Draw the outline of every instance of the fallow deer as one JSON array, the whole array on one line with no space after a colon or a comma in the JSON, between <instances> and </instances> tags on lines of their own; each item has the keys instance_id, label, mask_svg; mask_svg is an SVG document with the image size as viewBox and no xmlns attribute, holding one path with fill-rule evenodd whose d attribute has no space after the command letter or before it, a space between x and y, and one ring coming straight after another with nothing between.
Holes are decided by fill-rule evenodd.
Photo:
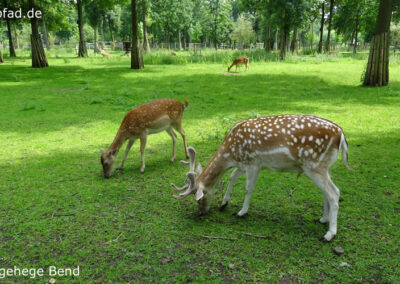
<instances>
[{"instance_id":1,"label":"fallow deer","mask_svg":"<svg viewBox=\"0 0 400 284\"><path fill-rule=\"evenodd\" d=\"M102 52L100 52L103 57L105 57L110 58L111 56L112 55L108 53L103 50L100 51Z\"/></svg>"},{"instance_id":2,"label":"fallow deer","mask_svg":"<svg viewBox=\"0 0 400 284\"><path fill-rule=\"evenodd\" d=\"M237 70L238 65L240 67L241 64L244 64L246 68L247 71L249 68L248 64L249 62L249 58L247 57L238 57L240 58L236 58L233 62L228 68L228 72L230 72L230 69L234 66L236 66L236 72Z\"/></svg>"},{"instance_id":3,"label":"fallow deer","mask_svg":"<svg viewBox=\"0 0 400 284\"><path fill-rule=\"evenodd\" d=\"M171 162L175 161L176 153L176 141L177 137L173 129L177 130L182 135L186 158L188 156L185 133L182 124L183 110L189 106L189 101L185 98L185 105L175 99L167 98L163 98L139 106L128 112L124 118L113 142L107 150L100 149L101 153L101 162L103 169L104 178L109 178L113 169L116 157L119 150L126 140L129 140L122 160L118 168L123 168L124 163L131 147L136 139L140 139L141 165L140 172L143 173L145 168L144 152L146 147L147 135L165 131L171 136L173 143Z\"/></svg>"},{"instance_id":4,"label":"fallow deer","mask_svg":"<svg viewBox=\"0 0 400 284\"><path fill-rule=\"evenodd\" d=\"M195 151L193 147L188 148L190 159L190 169L186 179L186 183L183 187L179 188L172 184L177 191L187 190L174 198L181 199L193 193L199 205L200 213L204 214L209 211L215 185L226 170L235 167L236 169L232 172L229 183L220 208L222 210L226 207L231 197L232 188L236 179L245 173L247 177L246 184L246 194L242 208L237 215L244 216L248 212L251 195L254 189L260 169L266 168L277 171L304 173L322 190L324 197L324 207L323 216L319 220L320 224L329 222L329 230L321 240L329 241L336 235L339 194L339 190L330 178L329 169L337 159L339 151L342 150L342 157L344 164L348 167L347 157L348 145L341 127L335 123L320 117L309 115L279 115L245 120L235 125L226 136L225 139L204 170L199 163L195 171Z\"/></svg>"}]
</instances>

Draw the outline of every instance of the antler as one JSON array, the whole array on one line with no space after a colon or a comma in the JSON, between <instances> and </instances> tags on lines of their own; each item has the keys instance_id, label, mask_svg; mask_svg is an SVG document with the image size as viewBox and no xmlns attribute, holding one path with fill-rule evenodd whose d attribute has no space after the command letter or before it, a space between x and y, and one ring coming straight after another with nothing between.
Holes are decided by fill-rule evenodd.
<instances>
[{"instance_id":1,"label":"antler","mask_svg":"<svg viewBox=\"0 0 400 284\"><path fill-rule=\"evenodd\" d=\"M175 184L171 184L171 185L175 190L180 191L187 189L186 191L178 195L173 195L173 197L177 199L181 199L195 192L196 186L195 187L196 178L199 173L198 172L199 168L201 172L201 165L199 164L195 173L195 158L196 152L194 148L192 147L188 147L189 157L190 155L190 160L189 162L185 161L181 161L182 164L189 165L190 168L185 180L185 184L181 187L177 187Z\"/></svg>"},{"instance_id":2,"label":"antler","mask_svg":"<svg viewBox=\"0 0 400 284\"><path fill-rule=\"evenodd\" d=\"M180 191L181 191L189 187L189 184L185 184L185 185L181 187L177 187L175 184L171 183L171 185L175 190Z\"/></svg>"}]
</instances>

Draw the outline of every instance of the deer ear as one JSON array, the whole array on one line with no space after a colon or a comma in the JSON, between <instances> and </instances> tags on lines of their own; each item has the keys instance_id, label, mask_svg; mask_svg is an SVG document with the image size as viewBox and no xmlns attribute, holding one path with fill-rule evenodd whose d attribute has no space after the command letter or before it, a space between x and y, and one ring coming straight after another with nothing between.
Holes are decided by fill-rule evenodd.
<instances>
[{"instance_id":1,"label":"deer ear","mask_svg":"<svg viewBox=\"0 0 400 284\"><path fill-rule=\"evenodd\" d=\"M106 151L102 148L100 148L100 151L103 155L105 152Z\"/></svg>"},{"instance_id":2,"label":"deer ear","mask_svg":"<svg viewBox=\"0 0 400 284\"><path fill-rule=\"evenodd\" d=\"M196 201L198 201L203 198L204 194L202 190L197 190L195 195Z\"/></svg>"}]
</instances>

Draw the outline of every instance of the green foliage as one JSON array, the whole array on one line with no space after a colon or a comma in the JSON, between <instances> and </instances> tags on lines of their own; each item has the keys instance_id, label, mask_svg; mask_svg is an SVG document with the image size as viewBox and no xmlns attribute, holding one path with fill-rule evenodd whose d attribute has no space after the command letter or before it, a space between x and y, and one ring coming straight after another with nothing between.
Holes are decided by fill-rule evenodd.
<instances>
[{"instance_id":1,"label":"green foliage","mask_svg":"<svg viewBox=\"0 0 400 284\"><path fill-rule=\"evenodd\" d=\"M358 14L359 20L359 24L358 31L364 33L364 40L368 42L371 40L373 31L374 31L378 9L379 2L372 0L361 1L355 0L339 0L338 5L337 11L333 18L333 25L335 29L338 34L342 34L347 41L351 40L354 33Z\"/></svg>"},{"instance_id":2,"label":"green foliage","mask_svg":"<svg viewBox=\"0 0 400 284\"><path fill-rule=\"evenodd\" d=\"M236 25L233 31L230 36L232 40L233 40L241 45L248 44L254 41L255 33L252 27L252 23L243 17L241 17L243 16L239 17L236 23Z\"/></svg>"}]
</instances>

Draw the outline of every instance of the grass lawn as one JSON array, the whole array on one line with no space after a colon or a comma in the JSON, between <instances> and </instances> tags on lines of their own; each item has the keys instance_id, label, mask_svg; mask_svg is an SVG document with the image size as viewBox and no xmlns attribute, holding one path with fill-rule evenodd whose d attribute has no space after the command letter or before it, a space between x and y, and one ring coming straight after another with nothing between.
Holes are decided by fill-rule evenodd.
<instances>
[{"instance_id":1,"label":"grass lawn","mask_svg":"<svg viewBox=\"0 0 400 284\"><path fill-rule=\"evenodd\" d=\"M49 58L50 68L37 70L30 68L30 60L22 58L0 65L0 167L0 268L19 267L80 267L80 277L55 277L61 282L213 282L320 282L400 282L400 217L400 63L392 64L390 86L381 88L360 88L360 77L367 61L344 58L328 61L319 61L310 57L304 61L250 63L250 71L242 71L240 76L223 76L227 66L223 64L148 65L141 71L129 70L129 59L124 57L79 59ZM340 160L331 168L332 179L341 190L337 237L329 244L318 241L328 229L313 221L322 216L323 196L307 177L293 174L264 171L260 174L247 218L240 219L232 215L240 210L244 196L244 176L234 186L232 201L224 212L216 211L224 193L217 190L210 215L197 217L198 207L193 197L175 201L170 183L182 185L188 167L178 163L184 156L182 140L178 134L177 161L169 163L172 141L166 132L149 136L146 152L146 172L139 174L140 157L138 140L133 146L123 172L116 172L108 181L102 178L99 147L107 148L112 141L125 113L133 107L157 98L170 97L182 100L184 95L190 100L190 107L185 110L183 126L187 133L188 145L196 147L198 159L204 166L216 151L225 134L236 122L249 117L292 113L313 114L335 121L344 128L349 144L349 161L353 171L347 170ZM236 240L206 239L202 235L233 238ZM345 250L341 256L334 255L333 249L339 246ZM17 277L6 280L38 282L27 278ZM46 275L39 281L46 282L52 277ZM289 197L289 191L295 187L294 197ZM268 237L256 238L245 233ZM341 267L342 261L351 265Z\"/></svg>"}]
</instances>

